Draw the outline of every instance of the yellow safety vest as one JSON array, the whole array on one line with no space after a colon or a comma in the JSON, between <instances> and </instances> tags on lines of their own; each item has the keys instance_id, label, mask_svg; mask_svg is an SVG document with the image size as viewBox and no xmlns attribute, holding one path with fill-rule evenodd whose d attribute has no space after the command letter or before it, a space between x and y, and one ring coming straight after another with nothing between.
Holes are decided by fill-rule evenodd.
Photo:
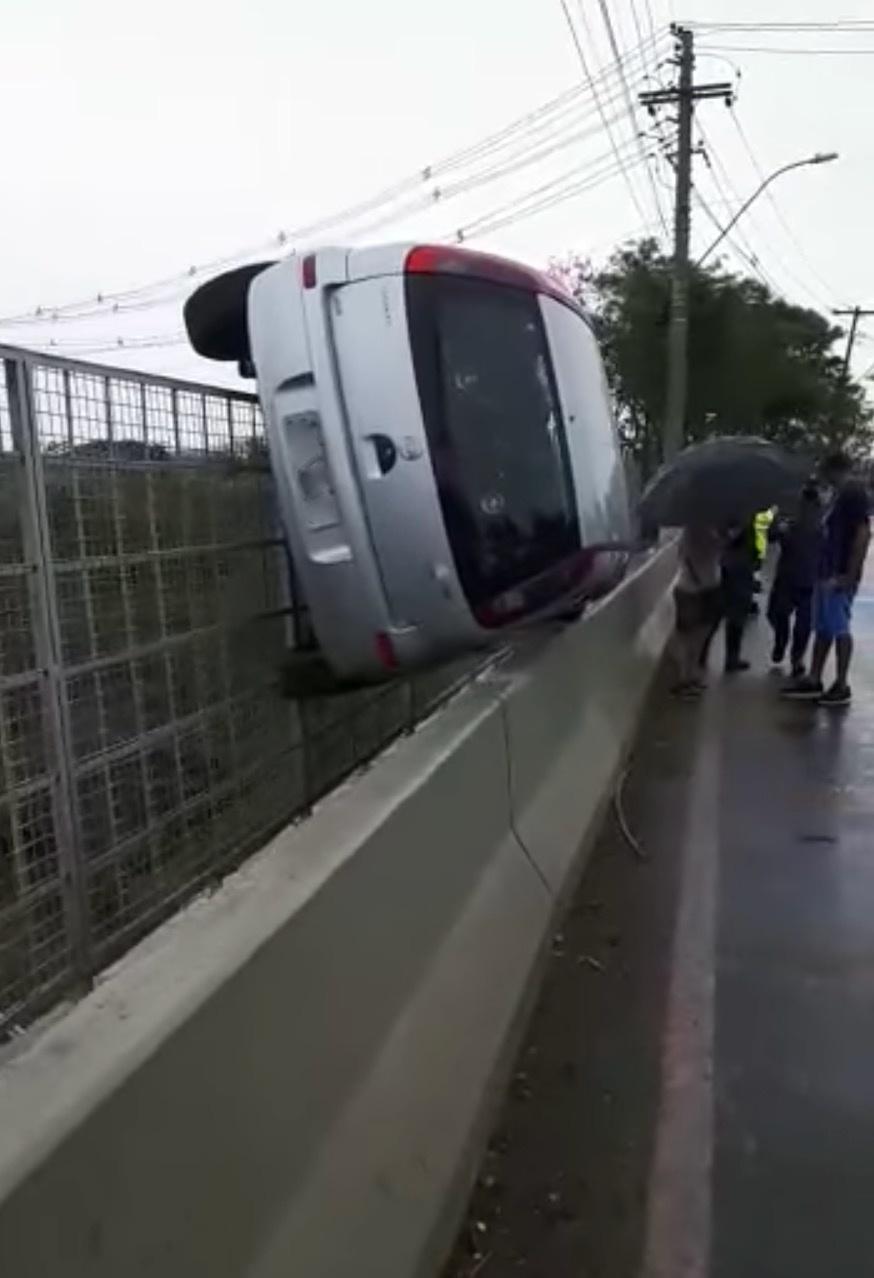
<instances>
[{"instance_id":1,"label":"yellow safety vest","mask_svg":"<svg viewBox=\"0 0 874 1278\"><path fill-rule=\"evenodd\" d=\"M768 541L768 533L775 516L774 508L757 513L754 518L754 529L756 549L760 559L764 559L767 551Z\"/></svg>"}]
</instances>

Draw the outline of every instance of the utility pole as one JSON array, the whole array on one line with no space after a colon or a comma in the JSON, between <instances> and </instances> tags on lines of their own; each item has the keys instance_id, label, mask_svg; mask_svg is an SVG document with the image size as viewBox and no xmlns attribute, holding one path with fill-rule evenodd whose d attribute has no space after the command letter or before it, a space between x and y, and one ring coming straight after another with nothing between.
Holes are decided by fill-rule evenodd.
<instances>
[{"instance_id":1,"label":"utility pole","mask_svg":"<svg viewBox=\"0 0 874 1278\"><path fill-rule=\"evenodd\" d=\"M667 389L662 441L663 459L670 460L684 444L688 373L689 288L690 269L689 258L693 151L692 128L695 101L718 97L731 104L734 92L729 82L694 85L694 39L692 30L674 25L673 31L677 46L676 64L678 68L677 84L669 88L639 94L640 101L653 116L659 106L677 105L677 147L674 166L676 175L672 272L667 361Z\"/></svg>"},{"instance_id":2,"label":"utility pole","mask_svg":"<svg viewBox=\"0 0 874 1278\"><path fill-rule=\"evenodd\" d=\"M684 28L678 32L679 49L678 108L674 240L668 344L668 365L663 446L664 456L667 461L683 447L688 378L689 257L691 206L693 93L694 54L692 32Z\"/></svg>"},{"instance_id":3,"label":"utility pole","mask_svg":"<svg viewBox=\"0 0 874 1278\"><path fill-rule=\"evenodd\" d=\"M833 309L832 313L836 316L841 317L851 316L851 320L843 365L843 375L845 379L849 379L850 361L856 338L860 318L874 315L874 310L857 306L851 308L839 309Z\"/></svg>"}]
</instances>

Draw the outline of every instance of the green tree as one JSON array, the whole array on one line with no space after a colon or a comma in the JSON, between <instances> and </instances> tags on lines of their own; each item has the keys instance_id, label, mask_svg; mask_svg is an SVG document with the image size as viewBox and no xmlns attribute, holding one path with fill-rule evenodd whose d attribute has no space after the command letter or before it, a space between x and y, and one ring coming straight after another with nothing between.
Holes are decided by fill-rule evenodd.
<instances>
[{"instance_id":1,"label":"green tree","mask_svg":"<svg viewBox=\"0 0 874 1278\"><path fill-rule=\"evenodd\" d=\"M689 371L686 436L691 442L715 434L753 433L813 455L838 446L866 456L872 446L872 415L859 384L843 376L842 359L834 347L842 332L818 312L792 305L755 279L730 273L718 262L704 269L692 268L690 287ZM670 262L651 238L619 246L600 272L578 256L553 265L553 269L596 316L609 380L616 398L619 428L624 442L646 473L658 464L665 395L665 375L670 289Z\"/></svg>"}]
</instances>

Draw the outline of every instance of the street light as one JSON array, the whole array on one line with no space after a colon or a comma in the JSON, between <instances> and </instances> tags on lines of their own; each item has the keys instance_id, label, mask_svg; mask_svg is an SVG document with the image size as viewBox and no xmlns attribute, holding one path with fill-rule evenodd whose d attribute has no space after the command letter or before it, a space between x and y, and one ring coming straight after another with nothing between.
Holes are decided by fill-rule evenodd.
<instances>
[{"instance_id":1,"label":"street light","mask_svg":"<svg viewBox=\"0 0 874 1278\"><path fill-rule=\"evenodd\" d=\"M766 177L752 194L740 207L719 235L696 262L696 266L700 267L703 263L729 233L744 213L767 187L778 177L794 169L811 165L818 165L831 162L838 158L838 153L834 152L817 153L810 157L787 164L779 168Z\"/></svg>"}]
</instances>

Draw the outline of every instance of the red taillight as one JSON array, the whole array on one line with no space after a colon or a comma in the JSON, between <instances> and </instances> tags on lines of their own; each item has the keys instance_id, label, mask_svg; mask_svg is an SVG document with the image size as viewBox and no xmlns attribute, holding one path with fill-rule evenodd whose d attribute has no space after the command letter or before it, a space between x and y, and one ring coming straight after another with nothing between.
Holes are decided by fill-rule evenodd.
<instances>
[{"instance_id":1,"label":"red taillight","mask_svg":"<svg viewBox=\"0 0 874 1278\"><path fill-rule=\"evenodd\" d=\"M302 280L304 289L310 289L315 287L317 281L316 270L316 259L315 254L307 254L302 261Z\"/></svg>"},{"instance_id":2,"label":"red taillight","mask_svg":"<svg viewBox=\"0 0 874 1278\"><path fill-rule=\"evenodd\" d=\"M377 632L375 636L375 643L376 653L381 665L387 670L396 670L398 666L398 660L389 634L385 632Z\"/></svg>"},{"instance_id":3,"label":"red taillight","mask_svg":"<svg viewBox=\"0 0 874 1278\"><path fill-rule=\"evenodd\" d=\"M556 280L542 272L518 263L494 255L448 246L423 245L412 248L406 256L404 268L406 274L451 274L486 280L490 282L548 295L577 310L578 306L571 294Z\"/></svg>"}]
</instances>

